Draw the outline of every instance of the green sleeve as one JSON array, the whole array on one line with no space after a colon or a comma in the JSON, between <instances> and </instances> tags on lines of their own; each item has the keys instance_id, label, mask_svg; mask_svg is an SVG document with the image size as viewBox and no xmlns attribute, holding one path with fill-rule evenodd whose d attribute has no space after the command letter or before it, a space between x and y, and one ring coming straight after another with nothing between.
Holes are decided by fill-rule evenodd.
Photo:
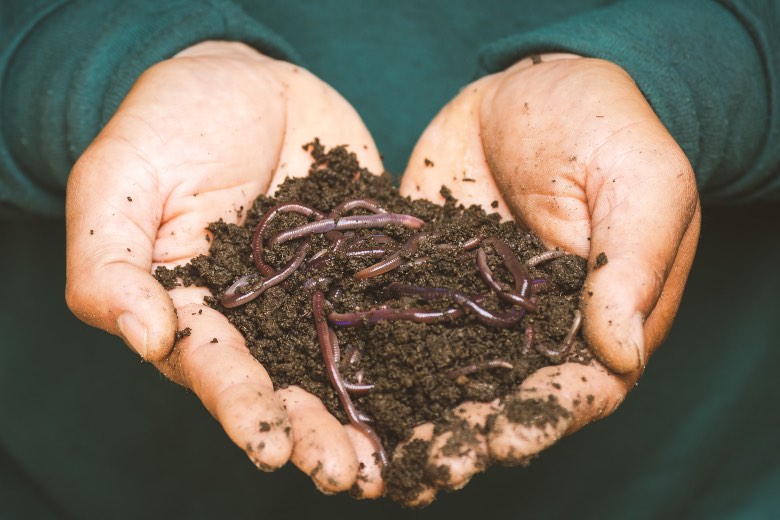
<instances>
[{"instance_id":1,"label":"green sleeve","mask_svg":"<svg viewBox=\"0 0 780 520\"><path fill-rule=\"evenodd\" d=\"M4 0L0 9L0 150L0 216L23 212L50 215L62 214L64 202L63 191L69 171L76 159L108 120L135 80L146 68L197 42L212 39L243 41L276 58L296 60L296 55L283 40L229 2L220 0L133 0L84 0L80 1Z\"/></svg>"},{"instance_id":2,"label":"green sleeve","mask_svg":"<svg viewBox=\"0 0 780 520\"><path fill-rule=\"evenodd\" d=\"M780 200L780 29L780 3L775 0L685 0L661 1L626 1L586 13L528 33L514 35L491 45L482 54L482 72L500 71L523 57L540 52L563 51L605 59L618 64L630 73L661 119L684 150L694 167L704 202L739 203L755 200Z\"/></svg>"}]
</instances>

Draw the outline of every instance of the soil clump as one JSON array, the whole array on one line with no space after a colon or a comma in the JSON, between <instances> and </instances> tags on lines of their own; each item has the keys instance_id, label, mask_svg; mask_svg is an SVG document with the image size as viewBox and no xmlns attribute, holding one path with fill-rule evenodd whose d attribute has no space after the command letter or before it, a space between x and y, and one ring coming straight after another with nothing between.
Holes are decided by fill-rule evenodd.
<instances>
[{"instance_id":1,"label":"soil clump","mask_svg":"<svg viewBox=\"0 0 780 520\"><path fill-rule=\"evenodd\" d=\"M533 307L514 326L494 326L481 321L473 310L446 299L425 301L413 295L387 295L390 283L419 287L452 289L477 298L481 306L496 315L519 309L490 290L477 268L476 249L467 246L475 237L501 239L523 264L546 251L539 239L513 222L501 222L499 216L475 206L464 208L443 187L444 205L401 197L389 174L375 175L363 168L344 146L326 151L318 141L307 146L314 160L308 177L285 180L273 197L259 196L241 226L218 221L208 225L212 235L210 253L173 270L159 268L155 275L168 289L179 284L205 286L213 293L206 303L222 312L245 337L247 346L269 373L277 389L296 384L320 398L331 413L344 423L349 421L325 370L312 307L312 289L326 294L326 312L347 314L386 306L397 309L418 309L433 312L460 308L460 314L434 323L421 323L405 320L370 320L365 314L362 325L340 326L331 322L342 355L338 367L345 381L375 385L368 394L351 396L356 408L365 415L390 455L416 425L432 421L436 428L460 430L449 447L454 452L470 444L473 433L451 413L464 401L508 400L517 411L517 422L545 425L569 413L552 400L520 402L511 393L525 378L542 367L569 362L587 363L593 358L580 334L570 335L586 273L586 260L573 255L558 256L527 268L533 283ZM239 277L258 272L253 260L252 237L260 219L276 204L296 201L326 213L347 199L372 199L388 212L412 215L426 222L419 231L395 224L378 229L354 229L354 238L381 244L385 254L351 255L346 247L326 255L324 261L311 261L317 253L334 247L324 234L312 234L308 257L290 277L244 305L226 309L221 296ZM411 499L427 479L441 480L441 468L427 468L427 444L414 440L383 469L388 497L401 501ZM291 261L301 238L264 248L264 261L278 269ZM510 289L516 281L497 251L485 244L487 263L496 283ZM355 273L373 265L400 249L403 265L378 276L356 280ZM266 238L312 221L297 213L281 213L268 223ZM403 251L403 246L416 232L430 233L413 252ZM348 215L366 215L372 212L357 208ZM568 335L567 349L560 350Z\"/></svg>"}]
</instances>

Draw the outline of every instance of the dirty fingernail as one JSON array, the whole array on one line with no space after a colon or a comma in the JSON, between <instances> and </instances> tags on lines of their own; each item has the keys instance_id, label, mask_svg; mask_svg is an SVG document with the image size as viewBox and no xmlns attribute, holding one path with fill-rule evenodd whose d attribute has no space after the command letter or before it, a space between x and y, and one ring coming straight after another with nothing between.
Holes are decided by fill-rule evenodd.
<instances>
[{"instance_id":1,"label":"dirty fingernail","mask_svg":"<svg viewBox=\"0 0 780 520\"><path fill-rule=\"evenodd\" d=\"M147 353L147 329L139 319L132 313L127 312L120 315L117 321L117 326L121 335L127 344L144 359Z\"/></svg>"}]
</instances>

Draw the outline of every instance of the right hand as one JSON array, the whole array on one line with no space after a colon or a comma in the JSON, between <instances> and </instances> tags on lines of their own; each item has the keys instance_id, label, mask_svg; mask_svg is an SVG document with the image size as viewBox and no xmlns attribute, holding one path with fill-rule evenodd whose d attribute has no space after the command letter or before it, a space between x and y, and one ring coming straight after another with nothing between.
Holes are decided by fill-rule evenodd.
<instances>
[{"instance_id":1,"label":"right hand","mask_svg":"<svg viewBox=\"0 0 780 520\"><path fill-rule=\"evenodd\" d=\"M475 430L472 448L452 455L444 451L452 432L434 433L431 425L419 426L415 437L431 441L429 464L448 478L432 482L409 501L419 506L432 500L439 488L460 488L486 463L520 464L583 426L606 416L617 408L669 331L681 299L699 237L700 207L694 174L690 163L626 71L607 61L560 54L524 59L505 71L485 77L468 86L437 115L418 142L401 183L401 194L441 201L440 186L446 183L460 203L487 206L496 200L498 213L535 232L549 249L558 248L587 258L589 267L581 302L585 339L601 363L566 363L541 369L527 378L511 396L515 399L553 399L569 413L564 418L543 427L510 421L507 402L460 404L456 413ZM600 266L599 255L605 254L609 264ZM465 175L470 182L458 182Z\"/></svg>"},{"instance_id":2,"label":"right hand","mask_svg":"<svg viewBox=\"0 0 780 520\"><path fill-rule=\"evenodd\" d=\"M177 383L192 390L233 440L263 470L277 469L290 459L328 493L349 489L357 482L365 498L381 495L382 483L369 440L350 426L342 426L315 397L294 386L275 392L268 374L250 354L241 335L222 314L202 304L207 289L194 287L165 291L150 273L158 266L174 267L208 251L207 224L220 219L236 224L258 194L272 194L285 177L306 175L312 158L301 147L316 137L329 144L347 144L370 171L384 170L373 140L354 109L328 85L299 67L271 59L240 43L202 42L149 69L137 81L113 117L80 158L69 177L67 199L67 302L74 314L87 323L123 338L131 349ZM191 335L174 343L174 332L190 327Z\"/></svg>"}]
</instances>

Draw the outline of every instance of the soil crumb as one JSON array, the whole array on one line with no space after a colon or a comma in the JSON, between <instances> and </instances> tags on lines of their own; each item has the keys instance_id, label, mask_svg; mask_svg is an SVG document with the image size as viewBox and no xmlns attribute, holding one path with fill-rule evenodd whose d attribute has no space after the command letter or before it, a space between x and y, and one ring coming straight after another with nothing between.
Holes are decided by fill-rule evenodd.
<instances>
[{"instance_id":1,"label":"soil crumb","mask_svg":"<svg viewBox=\"0 0 780 520\"><path fill-rule=\"evenodd\" d=\"M348 420L325 370L312 309L312 290L325 294L325 314L345 314L387 308L435 313L449 310L452 317L431 323L371 318L370 312L351 325L330 324L340 348L339 371L346 382L374 385L366 395L351 395L356 409L366 416L390 455L417 425L431 421L438 430L454 432L446 448L450 454L471 448L475 434L453 417L453 412L463 401L501 401L511 408L511 417L519 423L541 425L557 421L566 412L555 401L523 401L512 397L512 391L528 376L542 367L569 362L587 363L593 358L579 332L564 343L571 330L586 272L586 260L569 254L526 266L531 286L524 317L511 326L495 326L480 320L478 311L447 298L423 300L420 296L388 294L390 283L416 287L452 289L469 296L493 315L505 316L521 309L492 290L476 266L480 249L495 282L509 292L517 283L491 238L507 243L516 259L525 264L546 250L537 237L477 206L464 207L442 186L443 205L400 196L389 174L375 175L360 166L354 154L342 146L326 150L317 140L306 147L314 159L308 177L285 180L273 197L259 196L248 210L242 226L218 221L208 225L212 235L210 253L173 270L159 268L155 275L167 289L180 284L205 286L212 292L206 303L223 313L244 336L249 350L265 367L277 388L298 385L320 398L333 415L346 424ZM336 247L326 233L313 234L306 258L291 276L247 304L225 309L221 296L241 276L260 279L253 258L252 237L259 222L269 209L283 202L300 202L325 214L348 199L370 199L388 212L412 215L426 222L418 231L401 225L342 232L362 248ZM429 443L418 440L406 444L383 470L388 495L393 501L408 502L430 482L445 479L441 469L427 467ZM278 270L292 260L302 239L293 239L269 246L268 239L283 231L312 221L298 213L279 213L270 221L264 234L264 261ZM379 276L357 279L355 273L395 254L401 257L401 265ZM418 232L427 233L414 251L403 247ZM340 215L372 215L364 207ZM483 239L474 247L474 238Z\"/></svg>"}]
</instances>

